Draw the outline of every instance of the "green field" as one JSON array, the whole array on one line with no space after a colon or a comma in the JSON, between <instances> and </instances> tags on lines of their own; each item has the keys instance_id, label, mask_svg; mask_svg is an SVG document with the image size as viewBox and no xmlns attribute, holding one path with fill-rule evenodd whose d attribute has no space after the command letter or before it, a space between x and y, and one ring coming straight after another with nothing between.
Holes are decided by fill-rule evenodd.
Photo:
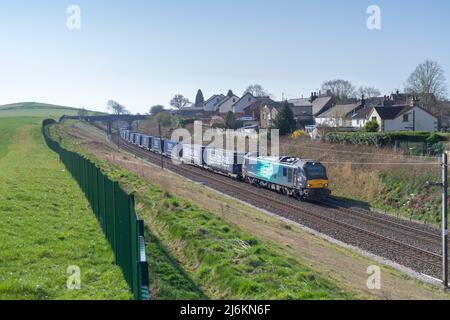
<instances>
[{"instance_id":1,"label":"green field","mask_svg":"<svg viewBox=\"0 0 450 320\"><path fill-rule=\"evenodd\" d=\"M57 156L47 148L40 132L42 117L2 117L4 112L11 115L14 110L0 111L0 300L9 299L130 299L131 295L119 267L115 265L112 251L101 231L87 201L74 180L59 162ZM70 266L78 266L81 271L81 290L67 290L68 273L66 269ZM18 110L27 114L46 116L55 116L66 113L66 109L55 109L49 114L45 114L47 109Z\"/></svg>"},{"instance_id":2,"label":"green field","mask_svg":"<svg viewBox=\"0 0 450 320\"><path fill-rule=\"evenodd\" d=\"M23 103L19 103L4 105L0 106L0 118L5 117L32 117L49 118L49 117L57 119L64 115L74 116L78 115L79 109L67 107L48 104L31 102L25 102ZM90 116L98 113L96 112L89 112Z\"/></svg>"}]
</instances>

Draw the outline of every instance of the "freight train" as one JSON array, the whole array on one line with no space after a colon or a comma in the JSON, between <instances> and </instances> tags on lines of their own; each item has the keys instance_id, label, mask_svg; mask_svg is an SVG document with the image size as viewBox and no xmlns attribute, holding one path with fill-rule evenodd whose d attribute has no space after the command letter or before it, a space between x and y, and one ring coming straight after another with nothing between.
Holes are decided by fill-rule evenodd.
<instances>
[{"instance_id":1,"label":"freight train","mask_svg":"<svg viewBox=\"0 0 450 320\"><path fill-rule=\"evenodd\" d=\"M319 200L330 196L329 181L326 168L320 162L292 157L263 157L253 153L245 154L233 151L199 145L181 143L133 132L127 129L121 129L120 135L122 139L149 151L170 158L187 165L192 165L231 177L258 187L270 189L301 200Z\"/></svg>"}]
</instances>

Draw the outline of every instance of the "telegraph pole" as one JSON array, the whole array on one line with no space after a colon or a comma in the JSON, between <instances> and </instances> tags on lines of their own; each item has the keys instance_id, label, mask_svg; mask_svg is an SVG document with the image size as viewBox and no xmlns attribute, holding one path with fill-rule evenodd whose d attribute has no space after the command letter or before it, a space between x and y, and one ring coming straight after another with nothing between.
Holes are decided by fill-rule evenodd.
<instances>
[{"instance_id":1,"label":"telegraph pole","mask_svg":"<svg viewBox=\"0 0 450 320\"><path fill-rule=\"evenodd\" d=\"M449 288L448 287L448 221L447 217L448 203L448 155L446 152L443 154L442 165L442 242L443 264L443 284L445 289Z\"/></svg>"}]
</instances>

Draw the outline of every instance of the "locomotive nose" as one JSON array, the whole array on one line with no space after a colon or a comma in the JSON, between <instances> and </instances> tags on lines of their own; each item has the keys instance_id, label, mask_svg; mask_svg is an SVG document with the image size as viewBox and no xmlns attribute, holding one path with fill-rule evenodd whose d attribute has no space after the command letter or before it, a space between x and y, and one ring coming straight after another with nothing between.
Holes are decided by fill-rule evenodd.
<instances>
[{"instance_id":1,"label":"locomotive nose","mask_svg":"<svg viewBox=\"0 0 450 320\"><path fill-rule=\"evenodd\" d=\"M327 188L329 183L328 180L308 180L307 184L308 188L313 189L322 189Z\"/></svg>"}]
</instances>

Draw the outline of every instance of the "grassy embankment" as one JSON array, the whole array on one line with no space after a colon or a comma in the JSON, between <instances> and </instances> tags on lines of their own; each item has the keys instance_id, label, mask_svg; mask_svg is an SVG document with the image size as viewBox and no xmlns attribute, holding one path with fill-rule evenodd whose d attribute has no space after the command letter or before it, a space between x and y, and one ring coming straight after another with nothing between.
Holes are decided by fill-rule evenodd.
<instances>
[{"instance_id":1,"label":"grassy embankment","mask_svg":"<svg viewBox=\"0 0 450 320\"><path fill-rule=\"evenodd\" d=\"M436 187L426 187L428 181L435 182L440 180L440 168L438 159L403 156L395 153L392 149L355 145L330 144L319 142L311 142L304 138L298 139L282 138L281 149L283 153L319 160L325 163L328 169L331 187L335 196L360 201L374 208L409 219L419 220L428 223L436 224L440 222L440 193Z\"/></svg>"},{"instance_id":2,"label":"grassy embankment","mask_svg":"<svg viewBox=\"0 0 450 320\"><path fill-rule=\"evenodd\" d=\"M84 196L74 180L59 162L57 156L46 147L40 132L41 117L4 117L0 110L0 190L0 299L130 299L131 295L119 267L115 266L113 253L104 237ZM78 266L81 270L81 290L68 290L66 285L68 278L67 270L68 266ZM67 110L54 108L53 112L63 114ZM33 110L44 116L46 110Z\"/></svg>"},{"instance_id":3,"label":"grassy embankment","mask_svg":"<svg viewBox=\"0 0 450 320\"><path fill-rule=\"evenodd\" d=\"M209 298L244 299L340 299L353 298L351 295L295 259L285 256L281 253L277 244L267 241L263 241L240 230L224 222L220 217L200 208L189 200L176 197L135 174L108 162L98 160L91 154L86 155L98 162L107 174L118 181L130 192L134 192L136 196L138 212L145 221L147 230L147 248L153 292L156 298L203 298L202 291ZM85 153L85 149L80 148L80 141L76 141L64 133L60 126L52 133L62 137L66 147Z\"/></svg>"}]
</instances>

